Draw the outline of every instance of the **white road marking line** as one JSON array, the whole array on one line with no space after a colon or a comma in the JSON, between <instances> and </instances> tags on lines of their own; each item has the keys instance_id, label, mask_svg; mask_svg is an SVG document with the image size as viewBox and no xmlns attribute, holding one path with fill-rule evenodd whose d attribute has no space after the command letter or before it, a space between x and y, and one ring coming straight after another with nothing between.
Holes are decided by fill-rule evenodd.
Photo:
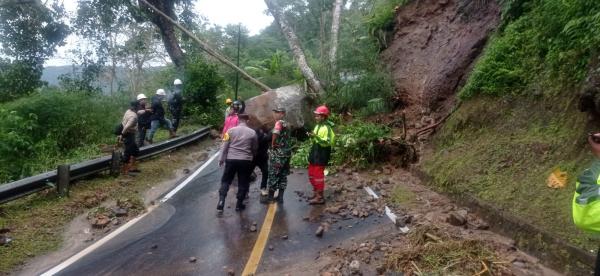
<instances>
[{"instance_id":1,"label":"white road marking line","mask_svg":"<svg viewBox=\"0 0 600 276\"><path fill-rule=\"evenodd\" d=\"M143 218L153 210L157 207L151 206L147 212L131 220L108 235L76 254L61 263L53 268L40 275L42 276L50 276L56 274L93 251L107 242L130 227Z\"/></svg>"},{"instance_id":2,"label":"white road marking line","mask_svg":"<svg viewBox=\"0 0 600 276\"><path fill-rule=\"evenodd\" d=\"M379 199L379 197L370 187L366 186L364 188L366 192L372 196L373 198L378 199Z\"/></svg>"},{"instance_id":3,"label":"white road marking line","mask_svg":"<svg viewBox=\"0 0 600 276\"><path fill-rule=\"evenodd\" d=\"M216 153L207 161L197 170L174 189L166 195L160 200L161 203L165 202L168 200L187 185L192 180L214 160L220 153L220 151Z\"/></svg>"},{"instance_id":4,"label":"white road marking line","mask_svg":"<svg viewBox=\"0 0 600 276\"><path fill-rule=\"evenodd\" d=\"M131 220L103 238L76 254L44 273L40 276L51 276L61 271L109 241L132 226L158 207L158 205L148 207L147 212ZM170 192L161 199L160 202L161 204L169 199L184 187L209 165L220 153L218 150L210 159L205 162L202 166Z\"/></svg>"}]
</instances>

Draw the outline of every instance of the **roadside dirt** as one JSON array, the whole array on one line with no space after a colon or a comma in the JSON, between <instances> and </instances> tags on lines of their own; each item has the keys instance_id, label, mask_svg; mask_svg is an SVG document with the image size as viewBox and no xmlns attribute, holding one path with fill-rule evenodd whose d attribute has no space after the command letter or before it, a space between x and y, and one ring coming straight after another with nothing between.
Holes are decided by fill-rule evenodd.
<instances>
[{"instance_id":1,"label":"roadside dirt","mask_svg":"<svg viewBox=\"0 0 600 276\"><path fill-rule=\"evenodd\" d=\"M378 216L390 223L390 228L382 228L347 241L343 244L322 252L309 270L301 264L284 271L272 272L268 275L308 275L317 273L321 275L448 275L561 275L545 267L535 258L519 251L514 241L487 230L488 223L454 203L446 197L430 190L421 184L420 180L407 171L389 166L383 166L381 170L358 172L348 169L328 177L327 196L328 200L323 212L303 219L314 221L320 221L326 235L330 234L328 230L344 231L337 223L352 218L360 218L365 219L371 216ZM385 216L385 206L388 206L400 222L395 225ZM369 187L381 198L375 199L365 191L365 187ZM404 225L410 230L404 234L400 228ZM306 195L296 193L301 198L306 201Z\"/></svg>"}]
</instances>

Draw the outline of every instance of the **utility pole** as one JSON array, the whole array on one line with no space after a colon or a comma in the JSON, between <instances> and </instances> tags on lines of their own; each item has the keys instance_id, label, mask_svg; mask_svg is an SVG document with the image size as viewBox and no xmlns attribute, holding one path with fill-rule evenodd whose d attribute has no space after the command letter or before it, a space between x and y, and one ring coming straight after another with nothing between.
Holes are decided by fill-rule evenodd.
<instances>
[{"instance_id":1,"label":"utility pole","mask_svg":"<svg viewBox=\"0 0 600 276\"><path fill-rule=\"evenodd\" d=\"M239 23L238 26L238 32L237 51L237 59L236 66L239 67L240 63L240 47L241 29L241 23ZM239 80L239 72L236 71L235 91L235 100L239 99L238 98Z\"/></svg>"}]
</instances>

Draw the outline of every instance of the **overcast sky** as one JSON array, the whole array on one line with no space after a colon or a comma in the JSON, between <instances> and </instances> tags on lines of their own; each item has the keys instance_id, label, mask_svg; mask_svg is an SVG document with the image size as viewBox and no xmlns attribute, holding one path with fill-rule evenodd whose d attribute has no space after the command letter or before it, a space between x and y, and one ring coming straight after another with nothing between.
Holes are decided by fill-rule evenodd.
<instances>
[{"instance_id":1,"label":"overcast sky","mask_svg":"<svg viewBox=\"0 0 600 276\"><path fill-rule=\"evenodd\" d=\"M273 20L271 16L265 14L266 6L263 0L197 0L196 5L196 12L206 17L211 23L224 26L228 24L236 24L240 23L248 28L251 35L256 35L264 28L268 26ZM69 52L74 46L75 41L79 38L72 35L67 38L65 46L59 48L54 57L48 60L45 64L47 66L66 65L71 64L71 58ZM73 17L77 7L77 0L64 0L65 7Z\"/></svg>"}]
</instances>

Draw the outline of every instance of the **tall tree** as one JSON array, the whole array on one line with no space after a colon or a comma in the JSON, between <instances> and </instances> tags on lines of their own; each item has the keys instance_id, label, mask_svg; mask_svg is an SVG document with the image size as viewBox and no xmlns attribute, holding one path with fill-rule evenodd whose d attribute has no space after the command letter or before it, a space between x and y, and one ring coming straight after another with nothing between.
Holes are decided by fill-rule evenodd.
<instances>
[{"instance_id":1,"label":"tall tree","mask_svg":"<svg viewBox=\"0 0 600 276\"><path fill-rule=\"evenodd\" d=\"M305 78L310 89L318 94L323 94L324 90L320 82L309 65L300 42L293 29L289 24L279 6L272 0L264 0L270 12L279 26L283 34L287 41L300 70Z\"/></svg>"},{"instance_id":2,"label":"tall tree","mask_svg":"<svg viewBox=\"0 0 600 276\"><path fill-rule=\"evenodd\" d=\"M185 57L180 45L179 40L172 22L163 16L159 14L156 10L152 9L146 5L146 1L138 1L139 5L149 17L151 22L157 26L159 30L166 50L175 66L179 68L182 68L185 62ZM147 2L165 14L170 18L177 21L177 17L175 13L175 4L182 4L183 8L189 12L190 4L191 0L147 0Z\"/></svg>"},{"instance_id":3,"label":"tall tree","mask_svg":"<svg viewBox=\"0 0 600 276\"><path fill-rule=\"evenodd\" d=\"M335 64L337 52L338 42L338 36L340 25L340 17L342 9L343 0L335 0L332 16L331 37L331 46L329 56L329 62L331 66L335 69Z\"/></svg>"},{"instance_id":4,"label":"tall tree","mask_svg":"<svg viewBox=\"0 0 600 276\"><path fill-rule=\"evenodd\" d=\"M44 4L37 0L35 1L18 1L3 3L0 7L0 55L8 58L0 61L1 70L0 75L0 101L10 100L31 92L43 84L41 78L44 62L53 55L57 47L64 44L64 40L69 32L67 25L61 20L64 15L63 6L57 0Z\"/></svg>"}]
</instances>

